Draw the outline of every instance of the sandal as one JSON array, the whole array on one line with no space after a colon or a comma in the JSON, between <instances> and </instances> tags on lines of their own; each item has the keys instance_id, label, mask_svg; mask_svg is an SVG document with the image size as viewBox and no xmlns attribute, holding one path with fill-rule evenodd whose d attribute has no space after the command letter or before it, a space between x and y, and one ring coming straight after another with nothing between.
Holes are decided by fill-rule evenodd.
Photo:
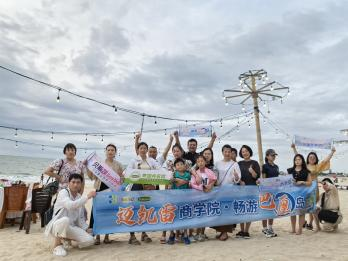
<instances>
[{"instance_id":1,"label":"sandal","mask_svg":"<svg viewBox=\"0 0 348 261\"><path fill-rule=\"evenodd\" d=\"M167 237L162 236L160 239L160 243L162 244L166 244L167 243L166 238Z\"/></svg>"},{"instance_id":2,"label":"sandal","mask_svg":"<svg viewBox=\"0 0 348 261\"><path fill-rule=\"evenodd\" d=\"M134 245L141 245L141 244L135 237L131 237L128 242L129 244Z\"/></svg>"},{"instance_id":3,"label":"sandal","mask_svg":"<svg viewBox=\"0 0 348 261\"><path fill-rule=\"evenodd\" d=\"M94 245L100 245L101 244L100 239L101 238L96 238L95 243L94 241Z\"/></svg>"},{"instance_id":4,"label":"sandal","mask_svg":"<svg viewBox=\"0 0 348 261\"><path fill-rule=\"evenodd\" d=\"M148 243L152 242L152 239L145 233L141 235L141 241L145 241L143 242Z\"/></svg>"},{"instance_id":5,"label":"sandal","mask_svg":"<svg viewBox=\"0 0 348 261\"><path fill-rule=\"evenodd\" d=\"M103 243L106 244L110 244L115 241L113 240L108 239L110 238L104 238Z\"/></svg>"}]
</instances>

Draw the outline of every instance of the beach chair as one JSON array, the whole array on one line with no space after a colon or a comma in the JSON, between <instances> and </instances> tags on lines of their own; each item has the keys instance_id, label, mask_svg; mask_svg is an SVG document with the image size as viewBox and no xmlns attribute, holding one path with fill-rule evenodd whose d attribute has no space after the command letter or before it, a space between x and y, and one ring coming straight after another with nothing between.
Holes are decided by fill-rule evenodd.
<instances>
[{"instance_id":1,"label":"beach chair","mask_svg":"<svg viewBox=\"0 0 348 261\"><path fill-rule=\"evenodd\" d=\"M31 210L28 210L24 212L19 229L22 230L24 226L26 233L27 234L28 234L30 230L30 225L32 217L32 214L36 214L36 213L40 214L41 223L41 227L44 227L44 214L49 208L51 204L52 197L46 192L42 192L42 188L34 188L32 191L32 201Z\"/></svg>"}]
</instances>

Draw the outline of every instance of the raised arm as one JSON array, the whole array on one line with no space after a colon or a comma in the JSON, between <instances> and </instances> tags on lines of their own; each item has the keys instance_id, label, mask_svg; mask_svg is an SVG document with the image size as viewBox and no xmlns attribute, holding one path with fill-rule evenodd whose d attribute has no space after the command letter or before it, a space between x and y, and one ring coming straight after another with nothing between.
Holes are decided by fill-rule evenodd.
<instances>
[{"instance_id":1,"label":"raised arm","mask_svg":"<svg viewBox=\"0 0 348 261\"><path fill-rule=\"evenodd\" d=\"M182 147L179 139L179 135L178 131L175 131L173 135L174 135L175 140L175 144L180 145L178 146Z\"/></svg>"},{"instance_id":2,"label":"raised arm","mask_svg":"<svg viewBox=\"0 0 348 261\"><path fill-rule=\"evenodd\" d=\"M170 138L168 143L166 147L163 152L162 157L163 155L163 157L165 161L167 157L170 149L172 145L174 138L174 136L172 135L170 135Z\"/></svg>"},{"instance_id":3,"label":"raised arm","mask_svg":"<svg viewBox=\"0 0 348 261\"><path fill-rule=\"evenodd\" d=\"M332 158L334 154L336 151L335 147L332 147L330 154L322 161L327 162L329 162Z\"/></svg>"},{"instance_id":4,"label":"raised arm","mask_svg":"<svg viewBox=\"0 0 348 261\"><path fill-rule=\"evenodd\" d=\"M50 177L52 177L58 180L58 181L60 180L60 176L58 174L54 173L54 169L53 167L49 167L45 170L44 174Z\"/></svg>"},{"instance_id":5,"label":"raised arm","mask_svg":"<svg viewBox=\"0 0 348 261\"><path fill-rule=\"evenodd\" d=\"M295 155L299 154L298 153L298 152L294 143L291 144L291 148L292 148Z\"/></svg>"},{"instance_id":6,"label":"raised arm","mask_svg":"<svg viewBox=\"0 0 348 261\"><path fill-rule=\"evenodd\" d=\"M135 136L135 150L137 156L138 154L138 145L141 138L141 133L137 133Z\"/></svg>"},{"instance_id":7,"label":"raised arm","mask_svg":"<svg viewBox=\"0 0 348 261\"><path fill-rule=\"evenodd\" d=\"M214 132L212 135L211 139L207 148L208 148L212 149L215 141L217 137L216 133Z\"/></svg>"}]
</instances>

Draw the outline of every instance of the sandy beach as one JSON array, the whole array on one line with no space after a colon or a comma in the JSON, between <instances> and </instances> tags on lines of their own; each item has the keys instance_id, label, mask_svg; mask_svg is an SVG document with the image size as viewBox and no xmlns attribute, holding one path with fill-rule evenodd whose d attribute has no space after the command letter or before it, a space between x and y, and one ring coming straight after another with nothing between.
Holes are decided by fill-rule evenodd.
<instances>
[{"instance_id":1,"label":"sandy beach","mask_svg":"<svg viewBox=\"0 0 348 261\"><path fill-rule=\"evenodd\" d=\"M148 244L144 243L140 246L132 246L128 244L128 234L115 234L110 237L116 241L108 245L103 244L86 249L71 249L66 257L62 258L54 257L51 252L49 242L44 236L39 224L32 224L28 235L23 231L18 231L19 225L10 228L9 224L0 230L0 256L2 261L17 260L57 260L61 259L68 260L177 260L183 261L188 260L294 260L348 260L348 223L346 219L348 215L348 207L344 202L348 201L348 191L339 191L342 211L344 218L336 233L321 232L317 233L307 230L300 236L289 234L290 228L290 221L288 217L275 220L274 229L279 237L268 239L261 233L261 222L253 223L251 229L251 240L237 239L231 233L229 240L222 242L215 239L215 230L207 229L208 241L189 245L179 244L172 246L159 244L160 232L149 233L154 242ZM90 210L90 200L87 208Z\"/></svg>"}]
</instances>

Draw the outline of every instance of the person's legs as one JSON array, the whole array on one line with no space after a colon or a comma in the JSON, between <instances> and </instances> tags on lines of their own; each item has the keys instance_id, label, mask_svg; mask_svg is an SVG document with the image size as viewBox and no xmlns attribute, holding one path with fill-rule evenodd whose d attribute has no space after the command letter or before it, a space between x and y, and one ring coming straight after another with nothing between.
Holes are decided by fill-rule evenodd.
<instances>
[{"instance_id":1,"label":"person's legs","mask_svg":"<svg viewBox=\"0 0 348 261\"><path fill-rule=\"evenodd\" d=\"M241 223L240 226L242 232L245 232L245 223Z\"/></svg>"},{"instance_id":2,"label":"person's legs","mask_svg":"<svg viewBox=\"0 0 348 261\"><path fill-rule=\"evenodd\" d=\"M267 228L267 220L262 220L262 225L263 229L262 232L265 233L265 231Z\"/></svg>"},{"instance_id":3,"label":"person's legs","mask_svg":"<svg viewBox=\"0 0 348 261\"><path fill-rule=\"evenodd\" d=\"M247 222L245 225L245 231L243 231L249 233L250 225L251 227L251 222Z\"/></svg>"},{"instance_id":4,"label":"person's legs","mask_svg":"<svg viewBox=\"0 0 348 261\"><path fill-rule=\"evenodd\" d=\"M296 233L296 216L291 216L291 225L292 229L291 233Z\"/></svg>"},{"instance_id":5,"label":"person's legs","mask_svg":"<svg viewBox=\"0 0 348 261\"><path fill-rule=\"evenodd\" d=\"M130 235L129 244L136 245L140 245L141 243L136 239L135 234L134 232L130 232Z\"/></svg>"},{"instance_id":6,"label":"person's legs","mask_svg":"<svg viewBox=\"0 0 348 261\"><path fill-rule=\"evenodd\" d=\"M313 215L316 227L315 232L321 231L321 229L319 219L317 213L313 213L312 215Z\"/></svg>"},{"instance_id":7,"label":"person's legs","mask_svg":"<svg viewBox=\"0 0 348 261\"><path fill-rule=\"evenodd\" d=\"M303 223L304 225L305 219L305 215L299 215L299 228L296 234L299 235L303 234L302 233Z\"/></svg>"},{"instance_id":8,"label":"person's legs","mask_svg":"<svg viewBox=\"0 0 348 261\"><path fill-rule=\"evenodd\" d=\"M91 235L81 228L76 226L69 226L67 230L66 238L67 236L67 238L77 242L79 248L83 248L88 247L94 244L94 239L92 235Z\"/></svg>"}]
</instances>

